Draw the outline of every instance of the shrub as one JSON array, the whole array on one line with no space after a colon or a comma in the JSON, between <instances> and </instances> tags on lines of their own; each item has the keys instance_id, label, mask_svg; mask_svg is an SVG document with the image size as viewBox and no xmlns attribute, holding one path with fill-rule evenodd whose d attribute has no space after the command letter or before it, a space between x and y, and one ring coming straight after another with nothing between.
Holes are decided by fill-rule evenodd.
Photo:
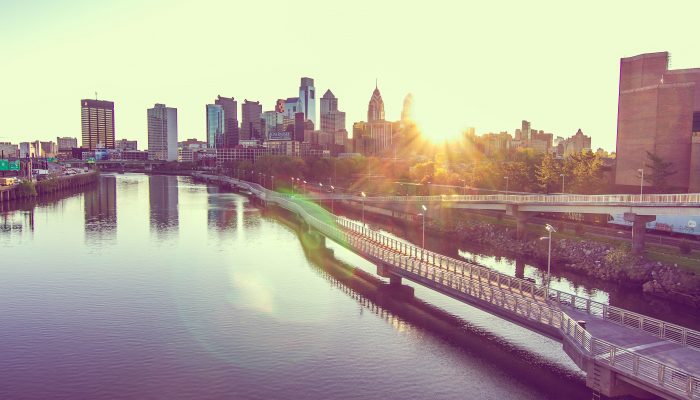
<instances>
[{"instance_id":1,"label":"shrub","mask_svg":"<svg viewBox=\"0 0 700 400\"><path fill-rule=\"evenodd\" d=\"M585 232L584 226L580 223L577 223L575 227L575 233L580 236L582 236Z\"/></svg>"}]
</instances>

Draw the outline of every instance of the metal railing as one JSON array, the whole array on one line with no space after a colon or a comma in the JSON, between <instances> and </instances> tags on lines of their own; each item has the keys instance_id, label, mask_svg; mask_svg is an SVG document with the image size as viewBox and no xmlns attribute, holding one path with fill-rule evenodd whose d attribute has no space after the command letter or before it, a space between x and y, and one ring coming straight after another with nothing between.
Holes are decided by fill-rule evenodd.
<instances>
[{"instance_id":1,"label":"metal railing","mask_svg":"<svg viewBox=\"0 0 700 400\"><path fill-rule=\"evenodd\" d=\"M580 350L599 363L605 364L615 371L645 382L655 387L691 399L700 398L700 378L681 369L670 366L593 336L558 307L563 305L586 311L593 315L612 321L633 329L640 329L655 336L698 349L700 334L695 331L562 292L545 288L527 281L505 275L484 267L446 257L389 237L363 227L358 228L356 223L336 216L332 224L320 219L331 214L289 196L270 191L255 184L217 176L217 179L243 187L262 200L274 203L301 216L310 225L328 237L368 258L384 262L434 286L444 291L452 291L481 300L531 321L554 327L577 344Z\"/></svg>"}]
</instances>

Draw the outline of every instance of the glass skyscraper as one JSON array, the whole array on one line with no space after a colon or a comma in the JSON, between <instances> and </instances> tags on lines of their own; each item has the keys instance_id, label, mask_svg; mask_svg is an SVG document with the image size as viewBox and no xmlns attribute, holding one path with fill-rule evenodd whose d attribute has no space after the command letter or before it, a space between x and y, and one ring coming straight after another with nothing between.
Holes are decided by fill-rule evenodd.
<instances>
[{"instance_id":1,"label":"glass skyscraper","mask_svg":"<svg viewBox=\"0 0 700 400\"><path fill-rule=\"evenodd\" d=\"M214 104L208 104L206 107L206 116L207 144L209 148L217 148L216 143L223 143L224 123L224 108L222 105Z\"/></svg>"}]
</instances>

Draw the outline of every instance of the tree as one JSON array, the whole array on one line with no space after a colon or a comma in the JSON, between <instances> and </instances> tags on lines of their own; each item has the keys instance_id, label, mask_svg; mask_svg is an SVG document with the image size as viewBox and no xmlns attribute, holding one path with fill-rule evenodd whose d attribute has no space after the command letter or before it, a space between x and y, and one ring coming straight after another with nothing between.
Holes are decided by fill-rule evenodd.
<instances>
[{"instance_id":1,"label":"tree","mask_svg":"<svg viewBox=\"0 0 700 400\"><path fill-rule=\"evenodd\" d=\"M664 160L653 153L647 151L647 157L650 163L645 165L646 169L644 176L644 180L653 186L656 191L661 192L669 192L672 188L668 183L668 178L678 172L673 169L673 162Z\"/></svg>"},{"instance_id":2,"label":"tree","mask_svg":"<svg viewBox=\"0 0 700 400\"><path fill-rule=\"evenodd\" d=\"M547 154L542 158L542 162L536 169L536 175L538 184L546 193L550 193L554 187L555 189L559 182L561 168L560 167L554 158L553 154Z\"/></svg>"}]
</instances>

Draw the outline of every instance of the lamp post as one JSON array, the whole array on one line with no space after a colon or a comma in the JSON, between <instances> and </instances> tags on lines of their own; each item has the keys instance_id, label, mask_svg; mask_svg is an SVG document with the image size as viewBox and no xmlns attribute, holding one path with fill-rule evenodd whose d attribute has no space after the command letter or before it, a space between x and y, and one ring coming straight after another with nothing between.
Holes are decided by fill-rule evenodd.
<instances>
[{"instance_id":1,"label":"lamp post","mask_svg":"<svg viewBox=\"0 0 700 400\"><path fill-rule=\"evenodd\" d=\"M331 202L332 212L334 215L334 193L335 187L332 185L330 185L331 191Z\"/></svg>"},{"instance_id":2,"label":"lamp post","mask_svg":"<svg viewBox=\"0 0 700 400\"><path fill-rule=\"evenodd\" d=\"M303 180L302 183L303 181L303 192L305 193L307 192L306 187L307 181Z\"/></svg>"},{"instance_id":3,"label":"lamp post","mask_svg":"<svg viewBox=\"0 0 700 400\"><path fill-rule=\"evenodd\" d=\"M422 217L422 248L425 248L425 217L427 212L427 208L425 205L421 205L422 209L423 209L423 213L421 213Z\"/></svg>"},{"instance_id":4,"label":"lamp post","mask_svg":"<svg viewBox=\"0 0 700 400\"><path fill-rule=\"evenodd\" d=\"M561 174L560 175L562 179L562 193L565 193L565 176L563 173Z\"/></svg>"},{"instance_id":5,"label":"lamp post","mask_svg":"<svg viewBox=\"0 0 700 400\"><path fill-rule=\"evenodd\" d=\"M503 178L507 181L506 182L505 194L508 195L509 179L508 175Z\"/></svg>"},{"instance_id":6,"label":"lamp post","mask_svg":"<svg viewBox=\"0 0 700 400\"><path fill-rule=\"evenodd\" d=\"M294 177L291 177L292 187L292 194L294 194L295 189L294 185L295 179Z\"/></svg>"},{"instance_id":7,"label":"lamp post","mask_svg":"<svg viewBox=\"0 0 700 400\"><path fill-rule=\"evenodd\" d=\"M638 171L641 175L640 182L640 196L643 196L643 190L644 174L644 170L640 168Z\"/></svg>"},{"instance_id":8,"label":"lamp post","mask_svg":"<svg viewBox=\"0 0 700 400\"><path fill-rule=\"evenodd\" d=\"M366 195L365 192L361 192L362 202L362 219L363 227L365 224L365 220L364 213L365 207L364 207Z\"/></svg>"},{"instance_id":9,"label":"lamp post","mask_svg":"<svg viewBox=\"0 0 700 400\"><path fill-rule=\"evenodd\" d=\"M551 274L551 260L552 238L552 234L557 232L553 226L549 224L545 224L545 228L548 232L548 237L543 239L548 239L548 253L547 276L547 282L546 287L548 292L550 286Z\"/></svg>"},{"instance_id":10,"label":"lamp post","mask_svg":"<svg viewBox=\"0 0 700 400\"><path fill-rule=\"evenodd\" d=\"M322 182L319 182L319 188L320 186L319 195L319 203L322 207L323 193L323 186Z\"/></svg>"},{"instance_id":11,"label":"lamp post","mask_svg":"<svg viewBox=\"0 0 700 400\"><path fill-rule=\"evenodd\" d=\"M274 175L271 175L271 190L275 191L274 190Z\"/></svg>"}]
</instances>

